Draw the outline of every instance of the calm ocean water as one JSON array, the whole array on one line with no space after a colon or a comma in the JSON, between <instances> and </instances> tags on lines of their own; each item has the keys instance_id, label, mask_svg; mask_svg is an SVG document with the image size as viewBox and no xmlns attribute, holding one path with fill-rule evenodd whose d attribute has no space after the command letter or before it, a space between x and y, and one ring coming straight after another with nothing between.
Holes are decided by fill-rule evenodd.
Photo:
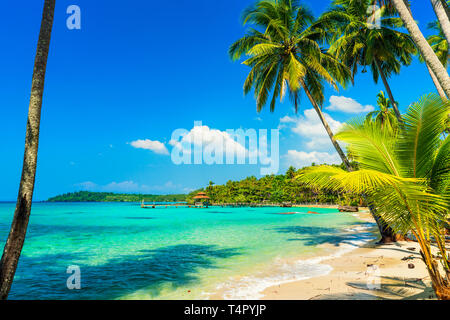
<instances>
[{"instance_id":1,"label":"calm ocean water","mask_svg":"<svg viewBox=\"0 0 450 320\"><path fill-rule=\"evenodd\" d=\"M285 208L230 208L212 207L207 209L179 208L141 209L137 203L34 203L26 241L9 299L203 299L220 288L228 298L257 298L258 292L266 286L280 282L320 275L329 271L329 267L314 261L293 263L292 258L307 257L319 253L317 245L365 240L348 233L348 227L363 224L350 214L341 214L332 209ZM0 203L0 243L3 248L11 222L15 204ZM69 290L66 285L67 277L67 266L78 265L81 271L81 290ZM292 215L282 215L281 212L299 212ZM321 214L306 214L309 209Z\"/></svg>"}]
</instances>

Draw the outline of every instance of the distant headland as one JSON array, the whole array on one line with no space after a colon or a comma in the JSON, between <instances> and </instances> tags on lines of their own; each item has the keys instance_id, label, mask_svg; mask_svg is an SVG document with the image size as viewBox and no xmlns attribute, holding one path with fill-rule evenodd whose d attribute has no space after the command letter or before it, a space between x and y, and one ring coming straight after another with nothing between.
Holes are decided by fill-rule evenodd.
<instances>
[{"instance_id":1,"label":"distant headland","mask_svg":"<svg viewBox=\"0 0 450 320\"><path fill-rule=\"evenodd\" d=\"M154 195L150 194L125 194L121 193L101 192L79 191L77 192L72 192L59 195L49 198L46 202L139 202L143 200L150 202L175 202L186 201L187 195L185 194Z\"/></svg>"}]
</instances>

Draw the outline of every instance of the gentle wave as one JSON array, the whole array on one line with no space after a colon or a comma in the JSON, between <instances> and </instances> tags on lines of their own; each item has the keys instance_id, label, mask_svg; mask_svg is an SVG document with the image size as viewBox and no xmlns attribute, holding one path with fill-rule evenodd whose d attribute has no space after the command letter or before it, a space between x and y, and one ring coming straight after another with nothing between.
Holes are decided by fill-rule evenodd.
<instances>
[{"instance_id":1,"label":"gentle wave","mask_svg":"<svg viewBox=\"0 0 450 320\"><path fill-rule=\"evenodd\" d=\"M365 232L372 228L374 224L366 224L368 225L357 226L345 229L349 233L357 232L357 235L349 235L348 240L342 241L335 252L329 255L316 257L314 258L287 263L278 261L275 262L275 269L272 275L266 276L259 274L243 277L237 280L231 280L219 285L216 290L223 292L223 298L226 300L254 300L264 298L262 292L268 288L282 284L304 280L329 274L334 269L329 265L321 263L324 261L339 257L350 252L374 239L373 235L369 232ZM210 296L206 292L204 296Z\"/></svg>"}]
</instances>

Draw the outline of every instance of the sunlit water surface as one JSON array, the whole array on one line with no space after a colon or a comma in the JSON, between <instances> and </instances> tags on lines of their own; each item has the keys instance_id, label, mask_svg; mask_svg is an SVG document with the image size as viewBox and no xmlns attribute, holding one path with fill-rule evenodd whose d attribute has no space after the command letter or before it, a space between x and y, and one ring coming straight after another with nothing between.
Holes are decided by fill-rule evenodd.
<instances>
[{"instance_id":1,"label":"sunlit water surface","mask_svg":"<svg viewBox=\"0 0 450 320\"><path fill-rule=\"evenodd\" d=\"M141 209L137 203L34 203L26 240L9 299L203 299L220 290L225 292L225 298L259 298L258 292L268 286L280 282L311 277L329 272L329 266L321 265L319 260L301 261L317 254L333 254L317 247L322 244L330 244L334 247L343 242L351 243L369 238L368 234L352 235L348 227L364 224L351 214L344 214L332 209L280 208L231 208L211 207L207 209L175 208ZM8 233L15 205L11 203L0 203L0 243L3 247ZM69 290L66 285L68 277L67 268L72 265L79 266L81 273L81 290ZM309 209L321 214L308 214ZM279 214L296 211L296 214Z\"/></svg>"}]
</instances>

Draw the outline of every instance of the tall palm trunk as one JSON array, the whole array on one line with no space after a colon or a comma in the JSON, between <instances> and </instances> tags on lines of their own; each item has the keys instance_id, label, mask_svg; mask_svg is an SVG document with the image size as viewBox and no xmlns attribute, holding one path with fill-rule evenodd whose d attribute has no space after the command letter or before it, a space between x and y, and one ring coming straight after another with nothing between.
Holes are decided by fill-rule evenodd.
<instances>
[{"instance_id":1,"label":"tall palm trunk","mask_svg":"<svg viewBox=\"0 0 450 320\"><path fill-rule=\"evenodd\" d=\"M432 4L434 10L438 19L444 34L446 38L448 43L450 43L450 21L445 8L442 2L442 0L430 0Z\"/></svg>"},{"instance_id":2,"label":"tall palm trunk","mask_svg":"<svg viewBox=\"0 0 450 320\"><path fill-rule=\"evenodd\" d=\"M439 83L439 82L436 77L434 73L428 65L429 64L426 64L428 71L438 92L438 93L443 101L446 101L447 99L447 97L444 91Z\"/></svg>"},{"instance_id":3,"label":"tall palm trunk","mask_svg":"<svg viewBox=\"0 0 450 320\"><path fill-rule=\"evenodd\" d=\"M306 85L303 81L300 81L301 85L305 92L318 115L328 134L333 145L346 167L348 171L353 171L353 169L345 154L336 140L333 133L326 120L319 106L313 97L311 93ZM381 219L381 217L377 216L375 208L370 205L369 209L377 224L380 232L381 238L379 243L386 243L395 242L397 238L395 234L391 228Z\"/></svg>"},{"instance_id":4,"label":"tall palm trunk","mask_svg":"<svg viewBox=\"0 0 450 320\"><path fill-rule=\"evenodd\" d=\"M392 104L394 111L399 122L401 122L402 121L400 112L399 111L397 104L394 98L385 74L384 73L381 67L381 64L377 57L376 59L375 57L375 63L377 67L379 73L381 77L386 90L388 94L390 100Z\"/></svg>"},{"instance_id":5,"label":"tall palm trunk","mask_svg":"<svg viewBox=\"0 0 450 320\"><path fill-rule=\"evenodd\" d=\"M393 3L403 22L405 26L408 30L416 45L423 57L425 61L430 67L436 76L446 95L450 97L450 78L446 70L430 46L418 27L406 5L404 0L392 0L392 4Z\"/></svg>"},{"instance_id":6,"label":"tall palm trunk","mask_svg":"<svg viewBox=\"0 0 450 320\"><path fill-rule=\"evenodd\" d=\"M340 157L343 162L349 171L353 171L352 167L345 154L336 140L332 131L321 110L305 83L301 80L300 82L302 86L310 101L318 115L324 127L328 134L333 145Z\"/></svg>"},{"instance_id":7,"label":"tall palm trunk","mask_svg":"<svg viewBox=\"0 0 450 320\"><path fill-rule=\"evenodd\" d=\"M10 231L3 253L0 263L0 299L3 300L7 298L10 290L24 242L28 224L31 208L34 187L37 159L41 110L47 60L53 22L55 4L55 0L45 0L34 66L26 132L24 157L22 173L16 207Z\"/></svg>"}]
</instances>

